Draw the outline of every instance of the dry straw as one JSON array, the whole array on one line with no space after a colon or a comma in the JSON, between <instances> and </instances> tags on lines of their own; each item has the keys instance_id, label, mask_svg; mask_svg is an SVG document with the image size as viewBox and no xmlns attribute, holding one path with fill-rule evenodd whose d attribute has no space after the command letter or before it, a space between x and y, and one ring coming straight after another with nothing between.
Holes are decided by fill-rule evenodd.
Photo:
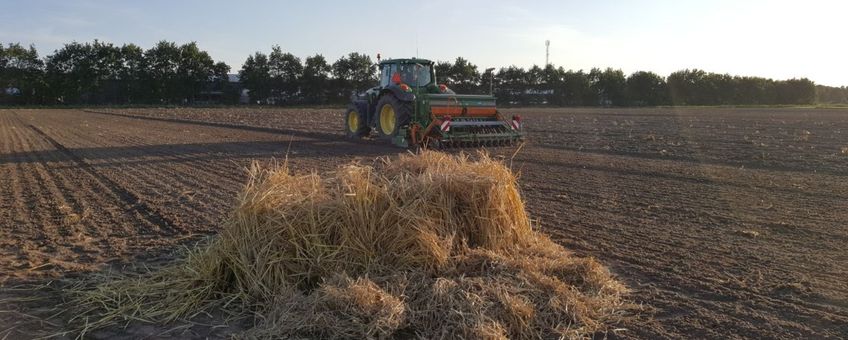
<instances>
[{"instance_id":1,"label":"dry straw","mask_svg":"<svg viewBox=\"0 0 848 340\"><path fill-rule=\"evenodd\" d=\"M601 265L591 258L578 258L533 229L521 199L514 174L500 162L482 154L472 158L432 152L384 160L373 166L346 165L324 179L316 173L292 174L285 166L266 169L254 165L237 205L214 242L192 252L179 263L152 272L107 281L85 289L73 289L73 305L79 309L82 336L89 330L133 321L162 322L190 319L200 313L216 310L255 320L244 337L371 338L410 337L437 338L583 338L608 330L609 324L621 315L624 287Z\"/></svg>"}]
</instances>

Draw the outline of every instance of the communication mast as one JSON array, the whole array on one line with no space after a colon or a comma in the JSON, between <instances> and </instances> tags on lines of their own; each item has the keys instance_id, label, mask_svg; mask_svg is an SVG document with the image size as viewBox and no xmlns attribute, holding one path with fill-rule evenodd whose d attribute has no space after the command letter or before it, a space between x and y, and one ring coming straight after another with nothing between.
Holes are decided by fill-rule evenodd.
<instances>
[{"instance_id":1,"label":"communication mast","mask_svg":"<svg viewBox=\"0 0 848 340\"><path fill-rule=\"evenodd\" d=\"M545 66L546 68L549 64L549 52L550 40L546 40L545 43L546 49L546 53Z\"/></svg>"}]
</instances>

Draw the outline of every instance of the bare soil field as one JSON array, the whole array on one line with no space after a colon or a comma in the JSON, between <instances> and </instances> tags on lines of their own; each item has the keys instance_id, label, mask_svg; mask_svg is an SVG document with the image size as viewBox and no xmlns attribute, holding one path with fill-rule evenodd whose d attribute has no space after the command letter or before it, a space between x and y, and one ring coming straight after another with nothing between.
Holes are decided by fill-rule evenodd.
<instances>
[{"instance_id":1,"label":"bare soil field","mask_svg":"<svg viewBox=\"0 0 848 340\"><path fill-rule=\"evenodd\" d=\"M606 336L632 338L848 338L848 109L796 109L670 108L666 109L507 109L523 115L528 142L521 148L489 148L490 153L501 156L520 174L521 189L529 212L544 232L578 255L596 257L632 290L628 297L645 309ZM295 171L327 171L354 160L365 163L405 151L378 140L350 141L342 135L342 109L105 109L86 110L0 110L0 334L0 338L24 338L68 326L42 317L61 297L42 292L38 301L27 301L32 287L135 265L151 265L172 259L178 245L189 245L215 233L242 186L250 161L287 161ZM121 328L89 335L95 338L160 338L225 337L228 330L192 327L170 332L174 325Z\"/></svg>"}]
</instances>

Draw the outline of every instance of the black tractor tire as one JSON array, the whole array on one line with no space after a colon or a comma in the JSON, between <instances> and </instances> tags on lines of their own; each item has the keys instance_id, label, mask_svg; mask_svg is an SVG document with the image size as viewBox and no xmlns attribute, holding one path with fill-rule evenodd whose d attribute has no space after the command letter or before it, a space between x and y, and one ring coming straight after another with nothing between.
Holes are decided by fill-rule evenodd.
<instances>
[{"instance_id":1,"label":"black tractor tire","mask_svg":"<svg viewBox=\"0 0 848 340\"><path fill-rule=\"evenodd\" d=\"M367 123L367 117L364 112L359 112L354 105L349 105L344 115L344 129L346 137L353 139L359 139L366 136L370 133L370 129ZM355 115L356 119L352 119L351 115Z\"/></svg>"},{"instance_id":2,"label":"black tractor tire","mask_svg":"<svg viewBox=\"0 0 848 340\"><path fill-rule=\"evenodd\" d=\"M400 129L410 123L413 112L413 106L412 102L406 102L398 100L393 94L384 94L378 101L376 106L375 121L375 127L379 136L386 139L390 139L398 135ZM390 105L395 115L394 126L382 126L383 120L381 116L385 105Z\"/></svg>"}]
</instances>

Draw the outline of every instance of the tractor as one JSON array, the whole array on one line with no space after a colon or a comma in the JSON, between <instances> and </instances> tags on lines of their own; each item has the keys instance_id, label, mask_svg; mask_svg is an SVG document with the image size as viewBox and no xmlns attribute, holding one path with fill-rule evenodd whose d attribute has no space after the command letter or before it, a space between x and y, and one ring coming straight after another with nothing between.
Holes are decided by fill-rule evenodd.
<instances>
[{"instance_id":1,"label":"tractor","mask_svg":"<svg viewBox=\"0 0 848 340\"><path fill-rule=\"evenodd\" d=\"M351 138L363 138L375 132L377 136L401 147L429 147L433 148L450 147L512 145L523 140L520 115L505 116L497 110L495 97L488 95L457 94L445 85L437 83L433 61L415 58L405 59L390 59L379 61L380 81L378 85L358 95L354 95L344 117L346 135Z\"/></svg>"}]
</instances>

